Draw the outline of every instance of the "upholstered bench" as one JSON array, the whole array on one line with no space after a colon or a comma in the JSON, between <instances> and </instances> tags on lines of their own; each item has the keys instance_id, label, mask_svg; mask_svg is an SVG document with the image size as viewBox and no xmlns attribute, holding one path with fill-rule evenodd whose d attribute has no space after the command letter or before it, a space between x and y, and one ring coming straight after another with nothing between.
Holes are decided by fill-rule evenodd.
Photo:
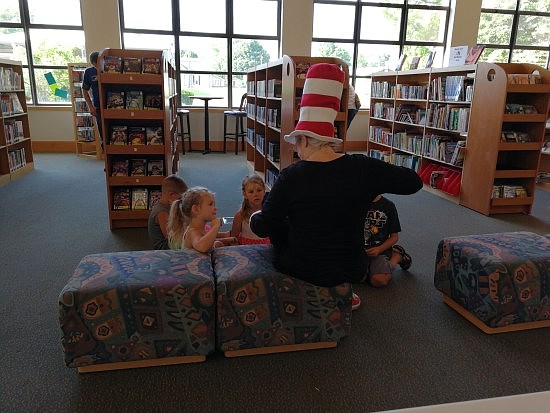
<instances>
[{"instance_id":1,"label":"upholstered bench","mask_svg":"<svg viewBox=\"0 0 550 413\"><path fill-rule=\"evenodd\" d=\"M344 284L331 288L319 287L278 272L272 265L272 245L243 245L215 249L212 254L217 286L217 348L229 357L334 347L341 339L349 334L351 326L351 304L352 290L350 284Z\"/></svg>"},{"instance_id":2,"label":"upholstered bench","mask_svg":"<svg viewBox=\"0 0 550 413\"><path fill-rule=\"evenodd\" d=\"M140 251L88 255L82 259L59 297L59 322L63 333L62 344L67 366L77 367L79 372L85 372L205 361L206 355L215 350L215 287L210 256L192 251Z\"/></svg>"},{"instance_id":3,"label":"upholstered bench","mask_svg":"<svg viewBox=\"0 0 550 413\"><path fill-rule=\"evenodd\" d=\"M495 333L550 326L550 237L527 232L502 233L464 236L446 238L440 241L437 252L434 280L435 287L443 293L444 302L486 333Z\"/></svg>"}]
</instances>

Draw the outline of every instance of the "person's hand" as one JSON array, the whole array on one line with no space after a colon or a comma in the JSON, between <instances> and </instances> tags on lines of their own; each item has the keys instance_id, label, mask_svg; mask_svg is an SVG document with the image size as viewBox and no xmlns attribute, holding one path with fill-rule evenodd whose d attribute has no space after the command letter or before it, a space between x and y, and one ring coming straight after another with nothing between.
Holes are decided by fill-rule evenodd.
<instances>
[{"instance_id":1,"label":"person's hand","mask_svg":"<svg viewBox=\"0 0 550 413\"><path fill-rule=\"evenodd\" d=\"M372 257L380 255L383 251L380 247L376 246L375 247L367 248L365 248L365 252L367 255Z\"/></svg>"},{"instance_id":2,"label":"person's hand","mask_svg":"<svg viewBox=\"0 0 550 413\"><path fill-rule=\"evenodd\" d=\"M222 218L216 218L212 220L211 223L213 229L217 229L218 230L222 225Z\"/></svg>"},{"instance_id":3,"label":"person's hand","mask_svg":"<svg viewBox=\"0 0 550 413\"><path fill-rule=\"evenodd\" d=\"M213 245L213 248L217 248L225 246L224 245L224 243L218 240L216 240Z\"/></svg>"}]
</instances>

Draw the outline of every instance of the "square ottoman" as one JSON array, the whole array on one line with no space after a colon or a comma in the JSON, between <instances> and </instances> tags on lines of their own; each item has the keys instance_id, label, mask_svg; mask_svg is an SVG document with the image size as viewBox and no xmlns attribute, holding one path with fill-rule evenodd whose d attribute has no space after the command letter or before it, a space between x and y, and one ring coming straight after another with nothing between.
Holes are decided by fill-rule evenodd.
<instances>
[{"instance_id":1,"label":"square ottoman","mask_svg":"<svg viewBox=\"0 0 550 413\"><path fill-rule=\"evenodd\" d=\"M216 249L212 253L217 292L217 348L229 357L334 347L341 339L349 334L351 327L351 309L352 289L350 284L342 284L331 288L319 287L279 272L272 265L273 258L272 245L243 245Z\"/></svg>"},{"instance_id":2,"label":"square ottoman","mask_svg":"<svg viewBox=\"0 0 550 413\"><path fill-rule=\"evenodd\" d=\"M437 252L434 279L435 287L443 293L444 302L486 333L497 333L550 326L550 237L529 232L509 232L500 233L453 237L446 238L440 241Z\"/></svg>"},{"instance_id":3,"label":"square ottoman","mask_svg":"<svg viewBox=\"0 0 550 413\"><path fill-rule=\"evenodd\" d=\"M215 321L214 282L210 256L193 251L153 251L120 252L89 255L83 258L59 296L59 322L62 332L62 343L66 366L78 368L78 372L85 372L205 361L206 355L215 350Z\"/></svg>"}]
</instances>

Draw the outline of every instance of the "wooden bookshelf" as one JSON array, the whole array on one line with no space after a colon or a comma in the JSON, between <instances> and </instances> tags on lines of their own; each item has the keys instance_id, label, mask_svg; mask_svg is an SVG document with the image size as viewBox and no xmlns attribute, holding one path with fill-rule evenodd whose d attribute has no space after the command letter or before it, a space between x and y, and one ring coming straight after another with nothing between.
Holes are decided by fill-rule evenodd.
<instances>
[{"instance_id":1,"label":"wooden bookshelf","mask_svg":"<svg viewBox=\"0 0 550 413\"><path fill-rule=\"evenodd\" d=\"M0 98L1 102L0 121L0 186L8 183L12 180L34 169L33 155L23 77L22 62L4 59L0 59Z\"/></svg>"},{"instance_id":2,"label":"wooden bookshelf","mask_svg":"<svg viewBox=\"0 0 550 413\"><path fill-rule=\"evenodd\" d=\"M165 177L178 171L178 154L176 142L176 111L177 103L174 66L162 51L148 50L136 50L104 49L99 55L99 86L104 137L106 181L110 228L146 227L153 197L159 196L162 181ZM159 59L159 73L124 73L124 60L129 58L138 59ZM108 99L115 93L122 93L127 97L130 92L141 92L141 103L131 109L127 109L129 102L124 101L124 107L116 109L107 108ZM105 62L114 58L121 58L122 72L105 71ZM117 130L125 130L124 142L115 144ZM158 109L148 109L146 105L156 102ZM162 170L157 174L152 173L152 167ZM147 194L144 202L143 189ZM128 200L125 193L120 193L127 190ZM123 208L127 202L129 208Z\"/></svg>"},{"instance_id":3,"label":"wooden bookshelf","mask_svg":"<svg viewBox=\"0 0 550 413\"><path fill-rule=\"evenodd\" d=\"M89 157L98 159L102 159L102 153L98 130L95 118L90 112L86 102L83 96L82 83L84 72L88 65L85 63L70 63L68 66L71 99L73 114L73 120L75 147L75 153L80 157Z\"/></svg>"},{"instance_id":4,"label":"wooden bookshelf","mask_svg":"<svg viewBox=\"0 0 550 413\"><path fill-rule=\"evenodd\" d=\"M430 191L486 215L504 213L530 213L535 191L535 185L550 97L550 81L549 72L535 65L478 63L480 64L399 72L381 72L373 74L372 82L371 114L368 147L370 155L417 170ZM543 84L508 84L508 74L525 75L536 72L541 76ZM507 104L536 106L536 114L505 113ZM457 162L451 155L463 145L463 162ZM403 90L428 90L425 95L405 95ZM400 116L405 105L416 115L406 119ZM513 186L517 186L517 196L510 197ZM420 118L425 112L425 119Z\"/></svg>"},{"instance_id":5,"label":"wooden bookshelf","mask_svg":"<svg viewBox=\"0 0 550 413\"><path fill-rule=\"evenodd\" d=\"M257 66L249 70L247 74L247 132L246 155L249 168L264 178L267 185L271 187L279 172L297 160L294 154L294 148L284 140L284 136L293 131L299 119L299 104L305 81L305 76L310 65L317 63L333 63L341 67L345 73L344 88L341 100L341 107L335 121L335 136L343 140L342 144L337 147L337 151L345 151L347 116L348 87L349 81L348 68L345 62L337 58L328 58L284 55L281 59Z\"/></svg>"}]
</instances>

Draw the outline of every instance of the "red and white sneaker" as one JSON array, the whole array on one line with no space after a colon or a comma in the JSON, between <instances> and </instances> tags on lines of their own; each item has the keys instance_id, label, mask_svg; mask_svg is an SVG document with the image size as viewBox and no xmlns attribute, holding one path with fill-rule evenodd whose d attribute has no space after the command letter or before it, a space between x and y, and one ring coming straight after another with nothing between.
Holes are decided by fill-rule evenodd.
<instances>
[{"instance_id":1,"label":"red and white sneaker","mask_svg":"<svg viewBox=\"0 0 550 413\"><path fill-rule=\"evenodd\" d=\"M361 301L359 297L356 293L352 293L352 311L357 309L360 307L361 303Z\"/></svg>"}]
</instances>

